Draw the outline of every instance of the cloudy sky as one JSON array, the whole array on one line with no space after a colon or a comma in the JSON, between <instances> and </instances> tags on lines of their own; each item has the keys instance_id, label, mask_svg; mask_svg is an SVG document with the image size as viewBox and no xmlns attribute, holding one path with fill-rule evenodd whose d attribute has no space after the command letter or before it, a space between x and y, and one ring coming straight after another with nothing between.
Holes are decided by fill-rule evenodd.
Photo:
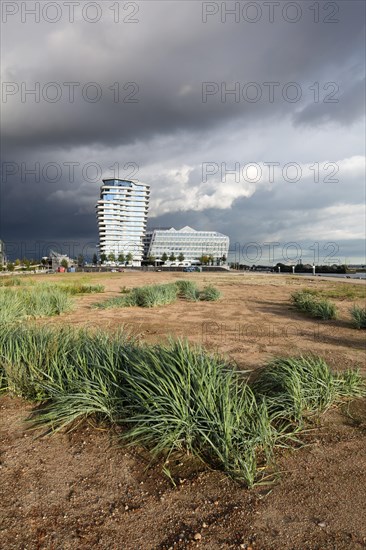
<instances>
[{"instance_id":1,"label":"cloudy sky","mask_svg":"<svg viewBox=\"0 0 366 550\"><path fill-rule=\"evenodd\" d=\"M151 184L150 226L192 226L197 229L217 230L229 235L238 260L251 264L303 258L321 263L331 261L365 263L365 52L365 3L360 1L314 2L207 2L193 1L83 2L2 2L2 45L1 52L2 92L2 164L0 237L8 243L8 251L14 256L35 256L53 246L68 252L92 253L98 240L95 209L102 177L129 178Z\"/></svg>"}]
</instances>

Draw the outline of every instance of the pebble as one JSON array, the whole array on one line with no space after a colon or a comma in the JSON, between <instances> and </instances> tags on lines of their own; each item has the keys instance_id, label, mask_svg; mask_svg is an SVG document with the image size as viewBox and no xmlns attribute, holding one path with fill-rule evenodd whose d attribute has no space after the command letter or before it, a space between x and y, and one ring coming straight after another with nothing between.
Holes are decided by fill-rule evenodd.
<instances>
[{"instance_id":1,"label":"pebble","mask_svg":"<svg viewBox=\"0 0 366 550\"><path fill-rule=\"evenodd\" d=\"M202 535L200 533L196 533L193 538L197 541L202 539Z\"/></svg>"},{"instance_id":2,"label":"pebble","mask_svg":"<svg viewBox=\"0 0 366 550\"><path fill-rule=\"evenodd\" d=\"M317 524L319 527L324 528L326 527L326 523L324 522L318 522Z\"/></svg>"}]
</instances>

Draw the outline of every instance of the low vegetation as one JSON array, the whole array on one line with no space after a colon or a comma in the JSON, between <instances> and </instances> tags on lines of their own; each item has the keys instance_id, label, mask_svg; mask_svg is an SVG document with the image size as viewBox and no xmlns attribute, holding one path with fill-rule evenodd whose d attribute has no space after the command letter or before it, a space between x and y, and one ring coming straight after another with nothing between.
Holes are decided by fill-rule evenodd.
<instances>
[{"instance_id":1,"label":"low vegetation","mask_svg":"<svg viewBox=\"0 0 366 550\"><path fill-rule=\"evenodd\" d=\"M60 284L59 286L62 290L71 295L86 294L100 293L104 292L104 285L94 285L79 283L74 283L72 284Z\"/></svg>"},{"instance_id":2,"label":"low vegetation","mask_svg":"<svg viewBox=\"0 0 366 550\"><path fill-rule=\"evenodd\" d=\"M337 283L336 285L330 288L315 289L307 288L303 289L303 291L315 296L324 298L328 298L342 300L351 299L362 299L366 298L366 288L364 285L356 284L351 284Z\"/></svg>"},{"instance_id":3,"label":"low vegetation","mask_svg":"<svg viewBox=\"0 0 366 550\"><path fill-rule=\"evenodd\" d=\"M124 288L121 290L122 296L113 297L105 301L94 304L94 307L102 309L126 307L153 307L171 304L176 301L178 297L190 301L215 301L219 299L221 294L214 286L206 286L203 290L199 290L197 286L193 281L180 280L173 283L152 285L134 288L129 291Z\"/></svg>"},{"instance_id":4,"label":"low vegetation","mask_svg":"<svg viewBox=\"0 0 366 550\"><path fill-rule=\"evenodd\" d=\"M198 457L210 467L222 470L231 477L250 487L271 470L276 446L290 445L293 438L304 426L309 414L318 414L338 401L365 394L365 383L356 371L334 375L323 360L318 358L277 359L265 367L254 382L248 382L247 376L224 358L182 341L172 341L167 345L141 345L123 331L112 334L100 331L89 332L83 329L59 328L23 324L0 326L0 382L2 389L38 404L29 418L30 425L52 433L63 428L72 429L85 418L92 416L96 421L122 427L122 443L143 445L155 455L164 457L164 471L169 474L166 461L171 453L181 451Z\"/></svg>"},{"instance_id":5,"label":"low vegetation","mask_svg":"<svg viewBox=\"0 0 366 550\"><path fill-rule=\"evenodd\" d=\"M73 307L73 302L66 292L57 287L53 288L40 286L29 288L0 288L0 324L5 323L12 323L30 317L39 317L59 315L64 312L70 311Z\"/></svg>"},{"instance_id":6,"label":"low vegetation","mask_svg":"<svg viewBox=\"0 0 366 550\"><path fill-rule=\"evenodd\" d=\"M200 292L199 299L205 301L218 301L221 296L221 295L220 291L211 285L208 285Z\"/></svg>"},{"instance_id":7,"label":"low vegetation","mask_svg":"<svg viewBox=\"0 0 366 550\"><path fill-rule=\"evenodd\" d=\"M312 317L321 319L326 320L336 319L337 315L336 307L333 303L326 299L319 298L312 293L307 290L296 291L292 296L292 301L296 308Z\"/></svg>"},{"instance_id":8,"label":"low vegetation","mask_svg":"<svg viewBox=\"0 0 366 550\"><path fill-rule=\"evenodd\" d=\"M21 281L19 277L1 277L0 280L0 287L20 286L21 285Z\"/></svg>"},{"instance_id":9,"label":"low vegetation","mask_svg":"<svg viewBox=\"0 0 366 550\"><path fill-rule=\"evenodd\" d=\"M334 374L323 359L314 356L304 357L274 359L259 373L253 385L255 393L265 399L270 409L280 412L283 417L301 424L307 416L324 411L332 405L348 397L359 396L364 393L362 377L357 371L348 371L338 374Z\"/></svg>"},{"instance_id":10,"label":"low vegetation","mask_svg":"<svg viewBox=\"0 0 366 550\"><path fill-rule=\"evenodd\" d=\"M354 305L350 311L352 318L354 326L359 329L366 329L366 307L362 307Z\"/></svg>"},{"instance_id":11,"label":"low vegetation","mask_svg":"<svg viewBox=\"0 0 366 550\"><path fill-rule=\"evenodd\" d=\"M192 281L182 279L184 280L179 280L174 283L178 289L178 293L179 297L185 299L189 301L198 301L200 293L196 283Z\"/></svg>"}]
</instances>

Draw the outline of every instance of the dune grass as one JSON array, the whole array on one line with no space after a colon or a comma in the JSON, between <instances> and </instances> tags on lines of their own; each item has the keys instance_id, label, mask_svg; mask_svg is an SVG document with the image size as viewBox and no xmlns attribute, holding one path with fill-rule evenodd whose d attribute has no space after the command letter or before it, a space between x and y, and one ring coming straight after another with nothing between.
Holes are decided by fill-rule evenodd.
<instances>
[{"instance_id":1,"label":"dune grass","mask_svg":"<svg viewBox=\"0 0 366 550\"><path fill-rule=\"evenodd\" d=\"M296 292L292 294L292 302L296 308L314 318L319 318L325 320L331 320L337 318L337 312L336 307L333 303L326 299L321 299L314 295L313 293L306 290L302 290Z\"/></svg>"},{"instance_id":2,"label":"dune grass","mask_svg":"<svg viewBox=\"0 0 366 550\"><path fill-rule=\"evenodd\" d=\"M20 286L22 283L19 277L0 277L0 287L7 287L16 286Z\"/></svg>"},{"instance_id":3,"label":"dune grass","mask_svg":"<svg viewBox=\"0 0 366 550\"><path fill-rule=\"evenodd\" d=\"M29 317L40 317L58 315L64 312L70 311L73 307L73 302L66 292L57 287L52 288L39 286L30 288L0 288L0 323L11 323Z\"/></svg>"},{"instance_id":4,"label":"dune grass","mask_svg":"<svg viewBox=\"0 0 366 550\"><path fill-rule=\"evenodd\" d=\"M353 323L354 326L359 329L366 329L366 307L363 307L354 305L350 311Z\"/></svg>"},{"instance_id":5,"label":"dune grass","mask_svg":"<svg viewBox=\"0 0 366 550\"><path fill-rule=\"evenodd\" d=\"M199 295L199 299L202 301L216 301L220 299L221 295L220 291L213 286L212 285L208 285L201 291Z\"/></svg>"},{"instance_id":6,"label":"dune grass","mask_svg":"<svg viewBox=\"0 0 366 550\"><path fill-rule=\"evenodd\" d=\"M121 289L123 296L112 297L105 301L96 303L93 307L101 309L128 307L153 307L171 304L175 302L178 297L190 301L197 301L201 300L210 301L215 301L219 299L221 294L214 286L206 286L203 290L199 290L197 286L194 282L187 280L179 280L174 283L152 285L134 288L130 290L125 289Z\"/></svg>"},{"instance_id":7,"label":"dune grass","mask_svg":"<svg viewBox=\"0 0 366 550\"><path fill-rule=\"evenodd\" d=\"M185 299L189 301L198 301L200 294L196 283L192 281L183 279L184 280L177 280L175 283L178 289L178 293L179 297Z\"/></svg>"},{"instance_id":8,"label":"dune grass","mask_svg":"<svg viewBox=\"0 0 366 550\"><path fill-rule=\"evenodd\" d=\"M254 392L266 400L270 408L282 413L284 417L294 420L301 425L306 416L322 412L334 404L348 397L365 395L365 388L363 380L358 371L347 371L343 373L334 374L324 360L316 356L307 356L309 357L277 358L270 362L258 375L253 385Z\"/></svg>"},{"instance_id":9,"label":"dune grass","mask_svg":"<svg viewBox=\"0 0 366 550\"><path fill-rule=\"evenodd\" d=\"M62 283L57 286L67 293L71 295L86 294L100 293L104 292L104 286L99 284L95 285L79 283L75 283L67 284Z\"/></svg>"},{"instance_id":10,"label":"dune grass","mask_svg":"<svg viewBox=\"0 0 366 550\"><path fill-rule=\"evenodd\" d=\"M123 428L121 439L124 444L143 445L155 456L167 457L177 451L197 456L209 467L221 470L234 479L250 487L272 469L275 447L288 445L304 426L308 415L320 413L341 400L365 394L364 382L357 371L348 371L344 374L333 374L322 358L302 358L278 359L267 364L253 383L248 383L247 374L240 371L224 357L207 353L203 348L181 341L172 341L166 345L145 345L138 343L124 331L111 334L105 332L24 324L0 326L0 384L2 389L39 404L31 414L29 421L31 426L53 433L63 428L72 429L85 418L91 416L96 420Z\"/></svg>"}]
</instances>

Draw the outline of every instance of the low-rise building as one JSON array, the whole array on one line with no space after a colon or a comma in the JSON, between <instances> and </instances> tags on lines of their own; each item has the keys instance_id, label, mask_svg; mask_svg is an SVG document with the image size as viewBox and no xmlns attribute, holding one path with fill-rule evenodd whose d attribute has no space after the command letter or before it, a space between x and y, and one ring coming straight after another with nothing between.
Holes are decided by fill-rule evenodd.
<instances>
[{"instance_id":1,"label":"low-rise building","mask_svg":"<svg viewBox=\"0 0 366 550\"><path fill-rule=\"evenodd\" d=\"M186 262L196 263L200 261L203 256L209 256L215 265L226 261L229 248L229 237L214 231L198 231L186 226L179 230L174 228L164 229L152 229L147 231L144 241L144 250L146 258L153 257L157 260L161 261L164 254L169 257L174 256L177 260L183 257Z\"/></svg>"}]
</instances>

